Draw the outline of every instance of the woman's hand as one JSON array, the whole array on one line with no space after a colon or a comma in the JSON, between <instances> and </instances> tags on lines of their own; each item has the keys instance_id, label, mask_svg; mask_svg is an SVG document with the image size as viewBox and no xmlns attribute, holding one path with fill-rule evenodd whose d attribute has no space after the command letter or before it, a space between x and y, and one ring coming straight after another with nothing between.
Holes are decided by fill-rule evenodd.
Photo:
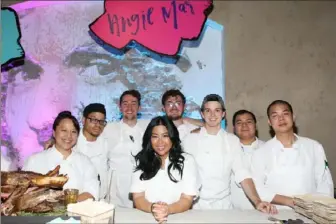
<instances>
[{"instance_id":1,"label":"woman's hand","mask_svg":"<svg viewBox=\"0 0 336 224\"><path fill-rule=\"evenodd\" d=\"M157 202L159 203L154 203L152 211L154 217L159 223L163 223L163 222L167 221L167 218L169 214L168 204L163 202Z\"/></svg>"}]
</instances>

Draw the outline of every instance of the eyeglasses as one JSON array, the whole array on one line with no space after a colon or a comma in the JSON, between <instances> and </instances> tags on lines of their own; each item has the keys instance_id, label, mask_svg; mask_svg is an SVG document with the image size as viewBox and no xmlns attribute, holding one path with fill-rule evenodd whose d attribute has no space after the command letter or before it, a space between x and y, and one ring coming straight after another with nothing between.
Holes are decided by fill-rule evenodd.
<instances>
[{"instance_id":1,"label":"eyeglasses","mask_svg":"<svg viewBox=\"0 0 336 224\"><path fill-rule=\"evenodd\" d=\"M104 126L108 123L104 120L100 120L93 118L87 117L88 120L89 118L90 123L97 124L99 123L101 126Z\"/></svg>"},{"instance_id":2,"label":"eyeglasses","mask_svg":"<svg viewBox=\"0 0 336 224\"><path fill-rule=\"evenodd\" d=\"M175 107L180 107L182 104L182 102L178 101L176 102L168 102L164 105L171 107L173 107L175 104Z\"/></svg>"}]
</instances>

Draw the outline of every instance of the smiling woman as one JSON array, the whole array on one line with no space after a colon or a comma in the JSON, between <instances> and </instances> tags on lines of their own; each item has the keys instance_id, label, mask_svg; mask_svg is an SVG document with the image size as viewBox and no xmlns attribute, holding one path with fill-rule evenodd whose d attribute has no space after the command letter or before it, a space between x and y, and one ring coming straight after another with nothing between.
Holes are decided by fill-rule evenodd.
<instances>
[{"instance_id":1,"label":"smiling woman","mask_svg":"<svg viewBox=\"0 0 336 224\"><path fill-rule=\"evenodd\" d=\"M66 174L69 178L69 179L62 189L75 189L79 190L78 201L82 201L91 198L98 199L99 191L98 175L93 165L89 159L82 154L72 150L77 141L80 128L77 119L68 111L60 112L53 123L53 136L55 140L55 144L52 148L30 156L25 163L23 170L45 174L54 167L60 166L60 174Z\"/></svg>"},{"instance_id":2,"label":"smiling woman","mask_svg":"<svg viewBox=\"0 0 336 224\"><path fill-rule=\"evenodd\" d=\"M143 138L142 149L135 157L137 165L134 173L132 179L131 193L133 193L133 200L136 208L146 212L151 212L157 221L161 222L167 219L168 215L170 214L183 212L191 208L193 200L197 195L200 187L196 165L194 159L190 155L183 152L181 145L178 131L173 122L167 117L159 117L152 118L146 130Z\"/></svg>"}]
</instances>

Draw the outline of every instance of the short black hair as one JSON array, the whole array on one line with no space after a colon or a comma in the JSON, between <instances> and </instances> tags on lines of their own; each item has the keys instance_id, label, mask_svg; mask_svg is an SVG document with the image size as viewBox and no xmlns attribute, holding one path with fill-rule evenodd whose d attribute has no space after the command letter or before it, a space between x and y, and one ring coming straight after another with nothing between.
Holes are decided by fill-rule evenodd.
<instances>
[{"instance_id":1,"label":"short black hair","mask_svg":"<svg viewBox=\"0 0 336 224\"><path fill-rule=\"evenodd\" d=\"M128 90L123 92L120 97L119 101L119 105L121 105L123 98L126 95L130 95L134 97L138 100L138 105L142 104L141 103L141 95L139 91L132 89L133 90Z\"/></svg>"},{"instance_id":2,"label":"short black hair","mask_svg":"<svg viewBox=\"0 0 336 224\"><path fill-rule=\"evenodd\" d=\"M203 100L201 107L201 111L203 112L205 108L204 108L206 103L211 102L209 101L214 101L220 103L221 106L223 111L225 112L226 111L224 102L222 98L222 97L217 94L208 94L210 95L206 95Z\"/></svg>"},{"instance_id":3,"label":"short black hair","mask_svg":"<svg viewBox=\"0 0 336 224\"><path fill-rule=\"evenodd\" d=\"M55 119L53 125L53 129L55 132L58 125L59 125L62 120L66 119L70 119L73 123L74 126L77 131L78 134L80 130L80 126L78 120L72 115L70 111L63 111L59 113Z\"/></svg>"},{"instance_id":4,"label":"short black hair","mask_svg":"<svg viewBox=\"0 0 336 224\"><path fill-rule=\"evenodd\" d=\"M162 99L162 105L164 106L168 98L172 96L173 97L180 96L182 98L183 104L186 104L186 98L182 92L180 90L176 89L171 89L169 90L168 90L163 94Z\"/></svg>"},{"instance_id":5,"label":"short black hair","mask_svg":"<svg viewBox=\"0 0 336 224\"><path fill-rule=\"evenodd\" d=\"M289 111L293 114L293 109L290 103L286 101L282 100L276 100L272 102L267 108L267 115L269 119L270 115L270 111L272 106L280 104L285 105L288 107Z\"/></svg>"},{"instance_id":6,"label":"short black hair","mask_svg":"<svg viewBox=\"0 0 336 224\"><path fill-rule=\"evenodd\" d=\"M254 120L255 123L257 123L257 121L255 115L250 111L242 109L243 110L238 110L238 111L234 113L232 121L232 124L235 125L237 116L244 115L242 114L247 114L251 115L253 120Z\"/></svg>"},{"instance_id":7,"label":"short black hair","mask_svg":"<svg viewBox=\"0 0 336 224\"><path fill-rule=\"evenodd\" d=\"M88 105L84 108L83 115L86 119L90 113L97 112L104 114L105 118L106 116L106 110L104 105L100 103L93 103Z\"/></svg>"}]
</instances>

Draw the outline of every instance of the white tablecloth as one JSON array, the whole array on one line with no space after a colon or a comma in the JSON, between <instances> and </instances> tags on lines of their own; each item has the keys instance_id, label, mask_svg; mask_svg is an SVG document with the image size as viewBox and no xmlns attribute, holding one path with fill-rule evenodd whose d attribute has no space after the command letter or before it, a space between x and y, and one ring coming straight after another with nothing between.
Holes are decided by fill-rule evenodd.
<instances>
[{"instance_id":1,"label":"white tablecloth","mask_svg":"<svg viewBox=\"0 0 336 224\"><path fill-rule=\"evenodd\" d=\"M260 223L258 224L267 223L275 223L267 220L270 215L262 213L256 210L243 210L245 211L237 210L190 210L186 212L179 214L174 214L169 216L167 223L246 223ZM116 224L123 223L156 223L156 222L151 214L147 213L134 209L116 208L114 220ZM307 223L314 223L313 221L306 218L296 213L292 210L280 210L278 214L273 217L283 220L294 219L300 219Z\"/></svg>"}]
</instances>

